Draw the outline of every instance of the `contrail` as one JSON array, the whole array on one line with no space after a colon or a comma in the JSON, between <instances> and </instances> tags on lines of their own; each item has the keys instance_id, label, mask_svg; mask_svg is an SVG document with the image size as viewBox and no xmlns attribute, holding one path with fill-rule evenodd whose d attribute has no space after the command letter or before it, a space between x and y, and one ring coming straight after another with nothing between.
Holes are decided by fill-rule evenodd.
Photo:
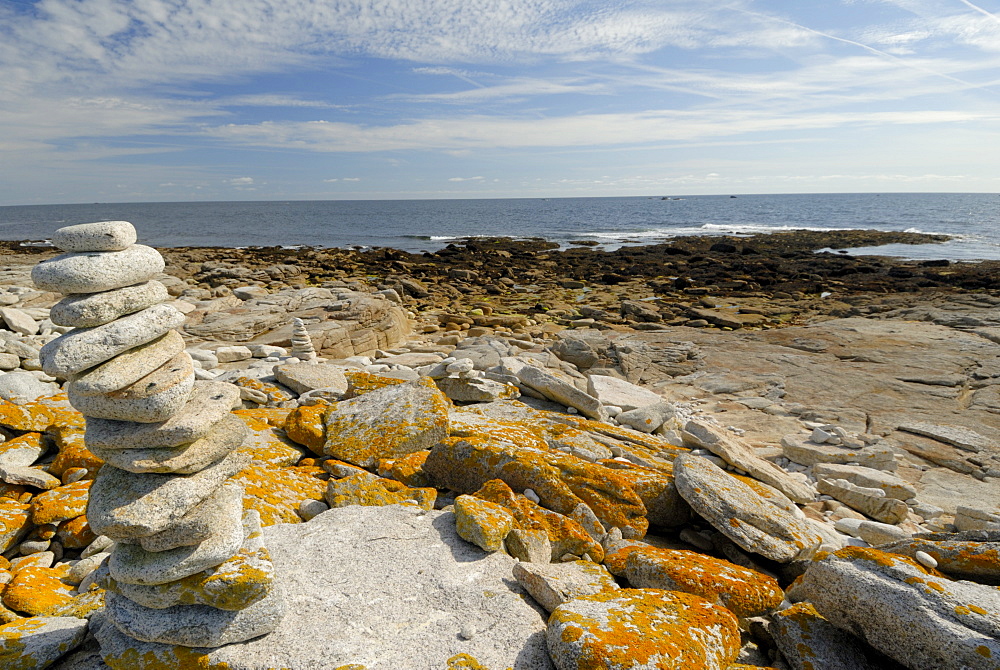
<instances>
[{"instance_id":1,"label":"contrail","mask_svg":"<svg viewBox=\"0 0 1000 670\"><path fill-rule=\"evenodd\" d=\"M976 11L988 17L993 19L995 21L1000 22L1000 17L972 3L967 0L958 0L963 4Z\"/></svg>"},{"instance_id":2,"label":"contrail","mask_svg":"<svg viewBox=\"0 0 1000 670\"><path fill-rule=\"evenodd\" d=\"M791 21L739 8L732 8L736 11L794 27L825 38L855 46L909 68L957 83L969 88L982 88L983 85L971 83L944 73L933 70L862 43L833 35L801 25ZM959 0L974 7L965 0ZM989 13L976 7L980 12Z\"/></svg>"}]
</instances>

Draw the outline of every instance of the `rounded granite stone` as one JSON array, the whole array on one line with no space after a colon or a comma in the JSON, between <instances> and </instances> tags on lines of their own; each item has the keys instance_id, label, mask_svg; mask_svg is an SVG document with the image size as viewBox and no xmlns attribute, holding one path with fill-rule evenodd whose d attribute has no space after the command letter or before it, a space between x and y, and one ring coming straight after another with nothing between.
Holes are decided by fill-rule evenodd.
<instances>
[{"instance_id":1,"label":"rounded granite stone","mask_svg":"<svg viewBox=\"0 0 1000 670\"><path fill-rule=\"evenodd\" d=\"M168 300L169 295L164 285L155 279L142 283L97 293L72 294L62 299L51 308L49 316L55 325L74 327L92 327L104 324L128 314L134 313Z\"/></svg>"},{"instance_id":2,"label":"rounded granite stone","mask_svg":"<svg viewBox=\"0 0 1000 670\"><path fill-rule=\"evenodd\" d=\"M195 545L183 546L164 551L150 552L135 544L117 543L110 556L108 565L110 576L120 583L154 586L176 581L221 564L232 557L239 551L245 540L244 527L238 522L223 528L220 532Z\"/></svg>"},{"instance_id":3,"label":"rounded granite stone","mask_svg":"<svg viewBox=\"0 0 1000 670\"><path fill-rule=\"evenodd\" d=\"M267 596L242 610L234 611L224 610L202 605L180 605L164 609L154 609L141 606L122 596L109 592L106 596L106 606L108 618L121 632L139 641L179 645L187 647L217 647L244 641L266 634L277 627L286 611L284 595L280 587L276 585Z\"/></svg>"},{"instance_id":4,"label":"rounded granite stone","mask_svg":"<svg viewBox=\"0 0 1000 670\"><path fill-rule=\"evenodd\" d=\"M215 535L224 535L230 527L241 525L243 516L243 486L234 482L227 482L214 493L192 509L184 516L159 533L139 538L139 545L148 552L162 552L181 547L197 545Z\"/></svg>"},{"instance_id":5,"label":"rounded granite stone","mask_svg":"<svg viewBox=\"0 0 1000 670\"><path fill-rule=\"evenodd\" d=\"M101 251L63 254L37 264L32 270L31 277L37 288L44 291L52 291L66 294L95 293L116 289L147 281L163 271L165 264L159 252L148 246L135 244L121 251Z\"/></svg>"},{"instance_id":6,"label":"rounded granite stone","mask_svg":"<svg viewBox=\"0 0 1000 670\"><path fill-rule=\"evenodd\" d=\"M190 356L182 351L164 366L124 389L107 394L81 396L74 393L72 383L68 388L69 402L85 416L114 420L148 423L162 422L177 413L185 404L190 396L195 381L194 370Z\"/></svg>"},{"instance_id":7,"label":"rounded granite stone","mask_svg":"<svg viewBox=\"0 0 1000 670\"><path fill-rule=\"evenodd\" d=\"M155 474L136 474L110 467L101 468L91 487L87 510L88 520L93 531L116 540L135 541L139 538L161 532L186 515L190 510L215 492L226 480L249 464L249 456L233 453L216 463L195 474L182 476Z\"/></svg>"},{"instance_id":8,"label":"rounded granite stone","mask_svg":"<svg viewBox=\"0 0 1000 670\"><path fill-rule=\"evenodd\" d=\"M70 385L76 395L95 395L115 392L133 384L161 367L185 349L183 338L177 331L173 330L147 343L126 351L103 363L82 373L72 376Z\"/></svg>"},{"instance_id":9,"label":"rounded granite stone","mask_svg":"<svg viewBox=\"0 0 1000 670\"><path fill-rule=\"evenodd\" d=\"M219 460L242 445L250 435L250 430L244 421L231 413L215 424L206 436L189 444L173 447L125 449L107 449L93 445L88 445L88 449L96 456L112 467L135 473L159 473L190 474L200 471Z\"/></svg>"},{"instance_id":10,"label":"rounded granite stone","mask_svg":"<svg viewBox=\"0 0 1000 670\"><path fill-rule=\"evenodd\" d=\"M98 327L75 329L45 344L38 353L43 371L48 375L66 378L100 364L121 353L155 339L184 323L185 316L173 307L162 303Z\"/></svg>"},{"instance_id":11,"label":"rounded granite stone","mask_svg":"<svg viewBox=\"0 0 1000 670\"><path fill-rule=\"evenodd\" d=\"M120 583L112 578L105 562L95 580L106 588L143 606L158 609L181 605L204 605L226 610L242 610L265 597L270 591L275 578L275 569L269 554L262 541L259 514L247 513L243 519L244 531L247 535L243 545L235 555L220 564L176 581L155 585L143 585Z\"/></svg>"},{"instance_id":12,"label":"rounded granite stone","mask_svg":"<svg viewBox=\"0 0 1000 670\"><path fill-rule=\"evenodd\" d=\"M167 447L175 447L191 443L208 435L216 423L229 414L239 403L239 388L232 384L213 381L196 381L191 396L180 412L160 423L149 424L101 419L87 419L85 439L88 446L109 449L127 449Z\"/></svg>"},{"instance_id":13,"label":"rounded granite stone","mask_svg":"<svg viewBox=\"0 0 1000 670\"><path fill-rule=\"evenodd\" d=\"M58 248L67 252L112 251L123 250L136 243L137 237L137 232L131 223L124 221L101 221L103 222L86 223L63 227L55 231L52 238L52 243Z\"/></svg>"}]
</instances>

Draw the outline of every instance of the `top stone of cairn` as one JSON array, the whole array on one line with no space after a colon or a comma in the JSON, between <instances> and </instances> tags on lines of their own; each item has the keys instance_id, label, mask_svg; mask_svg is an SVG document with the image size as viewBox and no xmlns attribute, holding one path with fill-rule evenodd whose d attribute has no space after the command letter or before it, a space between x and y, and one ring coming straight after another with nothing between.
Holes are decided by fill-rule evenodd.
<instances>
[{"instance_id":1,"label":"top stone of cairn","mask_svg":"<svg viewBox=\"0 0 1000 670\"><path fill-rule=\"evenodd\" d=\"M71 252L106 251L119 251L127 248L136 242L137 238L136 230L131 223L124 221L104 221L69 226L58 229L53 235L52 242L55 246L64 251Z\"/></svg>"}]
</instances>

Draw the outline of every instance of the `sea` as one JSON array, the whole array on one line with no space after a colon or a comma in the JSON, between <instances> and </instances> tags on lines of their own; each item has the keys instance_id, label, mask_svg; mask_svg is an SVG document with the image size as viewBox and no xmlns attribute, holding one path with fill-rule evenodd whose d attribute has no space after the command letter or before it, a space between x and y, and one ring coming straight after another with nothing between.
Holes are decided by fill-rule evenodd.
<instances>
[{"instance_id":1,"label":"sea","mask_svg":"<svg viewBox=\"0 0 1000 670\"><path fill-rule=\"evenodd\" d=\"M595 248L610 250L626 245L654 244L689 235L747 235L780 231L868 229L946 234L954 237L949 242L925 245L889 245L848 250L852 254L875 254L922 260L978 261L1000 259L1000 194L924 193L847 194L727 195L564 198L397 200L274 201L107 203L0 207L0 238L43 245L56 229L67 225L104 220L126 220L136 225L142 243L160 247L213 246L225 247L298 246L353 248L390 247L415 252L437 250L457 240L480 236L543 238L566 247L575 242L597 243Z\"/></svg>"}]
</instances>

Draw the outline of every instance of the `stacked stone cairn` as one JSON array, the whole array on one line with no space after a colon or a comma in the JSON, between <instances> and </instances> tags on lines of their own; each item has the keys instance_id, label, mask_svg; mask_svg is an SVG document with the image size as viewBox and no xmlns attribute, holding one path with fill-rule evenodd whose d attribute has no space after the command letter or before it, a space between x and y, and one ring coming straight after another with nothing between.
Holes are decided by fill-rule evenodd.
<instances>
[{"instance_id":1,"label":"stacked stone cairn","mask_svg":"<svg viewBox=\"0 0 1000 670\"><path fill-rule=\"evenodd\" d=\"M136 231L130 223L117 221L74 225L57 230L52 242L65 253L35 266L31 276L39 289L67 294L50 312L53 323L73 328L42 348L40 356L45 373L67 380L69 402L86 417L86 448L105 461L91 489L87 515L92 530L115 541L109 559L98 571L98 580L106 589L106 624L97 635L106 661L114 668L136 648L217 647L254 638L273 631L285 611L284 599L274 583L274 568L260 540L260 521L255 512L243 512L243 487L226 480L248 465L248 457L236 451L248 434L246 425L230 411L239 403L238 387L222 382L195 380L193 363L176 328L184 322L183 314L167 303L168 292L154 277L164 269L164 260L155 249L136 243Z\"/></svg>"},{"instance_id":2,"label":"stacked stone cairn","mask_svg":"<svg viewBox=\"0 0 1000 670\"><path fill-rule=\"evenodd\" d=\"M292 322L293 330L291 338L291 355L304 361L316 361L317 355L313 343L304 323L301 319L296 317Z\"/></svg>"}]
</instances>

